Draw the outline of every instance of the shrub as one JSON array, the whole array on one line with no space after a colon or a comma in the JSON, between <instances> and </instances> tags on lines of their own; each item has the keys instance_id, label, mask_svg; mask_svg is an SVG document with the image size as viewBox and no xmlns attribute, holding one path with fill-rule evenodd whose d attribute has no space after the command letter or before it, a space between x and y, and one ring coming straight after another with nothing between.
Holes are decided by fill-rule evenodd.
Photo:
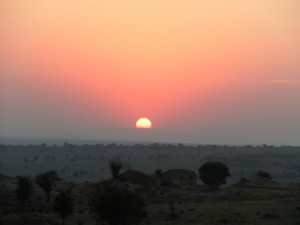
<instances>
[{"instance_id":1,"label":"shrub","mask_svg":"<svg viewBox=\"0 0 300 225\"><path fill-rule=\"evenodd\" d=\"M142 218L146 216L145 205L142 199L134 193L126 189L122 189L114 187L107 186L100 188L98 188L97 192L92 198L90 202L91 211L96 215L97 222L104 221L110 225L130 225L139 224Z\"/></svg>"}]
</instances>

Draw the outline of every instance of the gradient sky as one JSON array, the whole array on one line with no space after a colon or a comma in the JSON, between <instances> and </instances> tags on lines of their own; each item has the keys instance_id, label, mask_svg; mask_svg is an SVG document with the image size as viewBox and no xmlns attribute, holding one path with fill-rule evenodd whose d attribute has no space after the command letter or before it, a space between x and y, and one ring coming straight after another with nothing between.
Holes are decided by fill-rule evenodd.
<instances>
[{"instance_id":1,"label":"gradient sky","mask_svg":"<svg viewBox=\"0 0 300 225\"><path fill-rule=\"evenodd\" d=\"M95 0L1 0L0 5L0 137L65 138L179 142L230 144L300 144L300 0L184 0L113 0L109 1ZM147 131L135 130L135 121L141 117L147 117L153 122L153 129Z\"/></svg>"}]
</instances>

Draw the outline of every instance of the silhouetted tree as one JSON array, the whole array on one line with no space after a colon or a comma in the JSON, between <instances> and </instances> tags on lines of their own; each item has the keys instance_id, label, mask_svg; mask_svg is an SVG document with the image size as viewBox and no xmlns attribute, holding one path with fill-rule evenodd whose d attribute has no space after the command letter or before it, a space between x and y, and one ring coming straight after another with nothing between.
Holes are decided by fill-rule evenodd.
<instances>
[{"instance_id":1,"label":"silhouetted tree","mask_svg":"<svg viewBox=\"0 0 300 225\"><path fill-rule=\"evenodd\" d=\"M42 188L45 193L47 198L47 202L51 201L50 200L50 192L52 191L53 187L54 186L56 182L60 180L58 176L56 171L52 170L50 171L38 174L35 179L36 183Z\"/></svg>"},{"instance_id":2,"label":"silhouetted tree","mask_svg":"<svg viewBox=\"0 0 300 225\"><path fill-rule=\"evenodd\" d=\"M65 191L60 191L60 192L55 198L53 204L53 208L55 212L57 212L62 219L62 224L64 225L66 217L72 214L73 210L73 204L71 196L71 191L69 190Z\"/></svg>"},{"instance_id":3,"label":"silhouetted tree","mask_svg":"<svg viewBox=\"0 0 300 225\"><path fill-rule=\"evenodd\" d=\"M106 186L105 187L99 188L97 192L93 197L90 202L90 206L92 211L96 215L97 223L101 221L105 221L108 225L130 225L139 224L142 218L146 216L146 212L144 208L144 204L143 200L139 196L132 192L126 189L122 189L114 187Z\"/></svg>"},{"instance_id":4,"label":"silhouetted tree","mask_svg":"<svg viewBox=\"0 0 300 225\"><path fill-rule=\"evenodd\" d=\"M175 201L176 200L172 199L167 203L169 203L170 215L170 217L174 219L174 218L178 217L177 216L175 212Z\"/></svg>"},{"instance_id":5,"label":"silhouetted tree","mask_svg":"<svg viewBox=\"0 0 300 225\"><path fill-rule=\"evenodd\" d=\"M32 194L32 185L31 178L28 176L18 176L17 179L17 190L16 188L15 192L22 205L24 205L26 201Z\"/></svg>"},{"instance_id":6,"label":"silhouetted tree","mask_svg":"<svg viewBox=\"0 0 300 225\"><path fill-rule=\"evenodd\" d=\"M113 180L115 180L119 174L122 167L122 164L120 160L118 159L111 159L109 162L110 169L112 176Z\"/></svg>"},{"instance_id":7,"label":"silhouetted tree","mask_svg":"<svg viewBox=\"0 0 300 225\"><path fill-rule=\"evenodd\" d=\"M160 179L162 178L162 169L156 169L155 172L156 176Z\"/></svg>"},{"instance_id":8,"label":"silhouetted tree","mask_svg":"<svg viewBox=\"0 0 300 225\"><path fill-rule=\"evenodd\" d=\"M230 176L229 170L227 166L224 163L220 162L208 162L204 164L198 169L199 173L199 178L207 185L213 188L219 187L220 186L224 184L226 184L226 178Z\"/></svg>"},{"instance_id":9,"label":"silhouetted tree","mask_svg":"<svg viewBox=\"0 0 300 225\"><path fill-rule=\"evenodd\" d=\"M272 177L269 173L265 171L260 170L255 174L258 176L269 179L272 179Z\"/></svg>"}]
</instances>

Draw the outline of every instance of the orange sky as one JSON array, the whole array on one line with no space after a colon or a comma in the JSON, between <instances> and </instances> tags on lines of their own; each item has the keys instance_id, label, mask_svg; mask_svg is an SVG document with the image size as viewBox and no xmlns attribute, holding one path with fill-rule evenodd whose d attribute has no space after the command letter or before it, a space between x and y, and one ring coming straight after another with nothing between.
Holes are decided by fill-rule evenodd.
<instances>
[{"instance_id":1,"label":"orange sky","mask_svg":"<svg viewBox=\"0 0 300 225\"><path fill-rule=\"evenodd\" d=\"M216 142L232 143L245 142L275 142L284 143L297 141L295 134L300 131L300 113L300 2L296 0L212 0L208 1L190 0L132 0L124 1L74 0L70 1L54 0L2 0L0 4L0 108L0 136L24 136L102 138L120 139L124 138L123 133L116 130L134 127L136 120L141 117L149 117L156 129L171 130L160 139L168 141L212 142L217 138ZM274 132L275 127L284 130L283 134ZM172 131L184 133L178 138ZM134 136L125 138L134 139Z\"/></svg>"}]
</instances>

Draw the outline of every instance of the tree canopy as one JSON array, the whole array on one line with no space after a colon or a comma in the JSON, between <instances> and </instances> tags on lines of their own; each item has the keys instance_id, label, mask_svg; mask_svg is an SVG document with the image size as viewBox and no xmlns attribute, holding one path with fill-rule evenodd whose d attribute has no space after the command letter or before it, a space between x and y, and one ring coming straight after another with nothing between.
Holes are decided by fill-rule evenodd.
<instances>
[{"instance_id":1,"label":"tree canopy","mask_svg":"<svg viewBox=\"0 0 300 225\"><path fill-rule=\"evenodd\" d=\"M18 176L17 179L17 187L16 191L15 191L18 198L22 204L23 205L24 205L26 201L32 194L32 185L31 178L28 176Z\"/></svg>"},{"instance_id":2,"label":"tree canopy","mask_svg":"<svg viewBox=\"0 0 300 225\"><path fill-rule=\"evenodd\" d=\"M122 162L118 159L111 159L109 162L110 169L112 176L113 179L115 180L119 174L122 167Z\"/></svg>"},{"instance_id":3,"label":"tree canopy","mask_svg":"<svg viewBox=\"0 0 300 225\"><path fill-rule=\"evenodd\" d=\"M60 191L60 192L55 198L53 204L53 208L55 212L57 212L62 219L62 224L64 225L65 223L65 218L71 214L72 214L73 210L73 204L71 196L71 191L69 190L65 191Z\"/></svg>"},{"instance_id":4,"label":"tree canopy","mask_svg":"<svg viewBox=\"0 0 300 225\"><path fill-rule=\"evenodd\" d=\"M56 182L60 180L58 176L56 171L52 170L46 172L38 174L35 179L36 183L42 188L45 193L47 198L47 202L51 201L50 200L50 192L52 191L53 187L54 186Z\"/></svg>"},{"instance_id":5,"label":"tree canopy","mask_svg":"<svg viewBox=\"0 0 300 225\"><path fill-rule=\"evenodd\" d=\"M206 162L208 163L204 163L199 169L199 178L207 185L211 187L218 187L224 184L226 184L226 178L230 176L229 170L227 166L224 163L220 162Z\"/></svg>"}]
</instances>

